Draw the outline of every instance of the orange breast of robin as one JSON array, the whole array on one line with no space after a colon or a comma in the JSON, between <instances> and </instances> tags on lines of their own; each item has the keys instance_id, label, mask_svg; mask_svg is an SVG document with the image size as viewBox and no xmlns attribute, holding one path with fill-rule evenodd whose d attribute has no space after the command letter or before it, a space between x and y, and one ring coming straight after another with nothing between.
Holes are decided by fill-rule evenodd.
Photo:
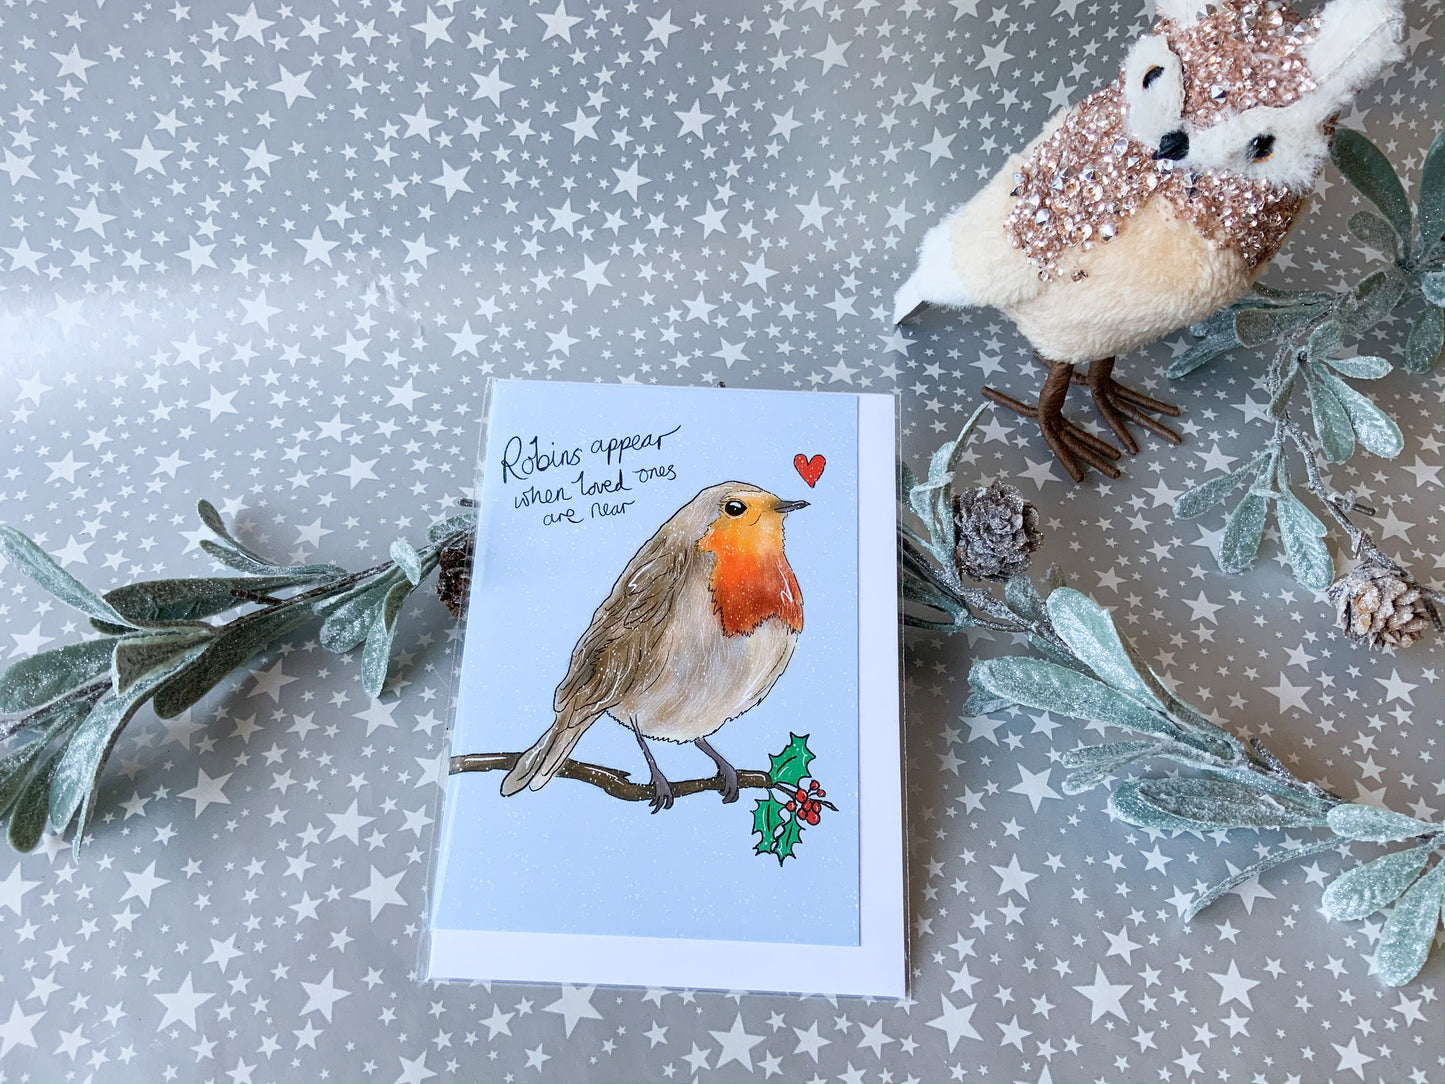
<instances>
[{"instance_id":1,"label":"orange breast of robin","mask_svg":"<svg viewBox=\"0 0 1445 1084\"><path fill-rule=\"evenodd\" d=\"M777 519L776 524L721 521L710 528L698 545L701 550L714 553L716 559L710 574L710 585L715 611L726 636L748 635L766 620L776 617L796 632L803 628L801 591L783 551L781 517L768 517Z\"/></svg>"}]
</instances>

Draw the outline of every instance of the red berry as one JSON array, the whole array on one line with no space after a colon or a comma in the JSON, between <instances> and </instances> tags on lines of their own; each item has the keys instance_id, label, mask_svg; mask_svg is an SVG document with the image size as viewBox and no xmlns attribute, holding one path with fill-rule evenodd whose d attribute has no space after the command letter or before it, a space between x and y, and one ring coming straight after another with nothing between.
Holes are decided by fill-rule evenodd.
<instances>
[{"instance_id":1,"label":"red berry","mask_svg":"<svg viewBox=\"0 0 1445 1084\"><path fill-rule=\"evenodd\" d=\"M817 811L812 811L807 814L806 817L807 822L811 825L816 825L820 822L820 817Z\"/></svg>"},{"instance_id":2,"label":"red berry","mask_svg":"<svg viewBox=\"0 0 1445 1084\"><path fill-rule=\"evenodd\" d=\"M826 791L820 787L816 792L816 797L820 798L826 796Z\"/></svg>"},{"instance_id":3,"label":"red berry","mask_svg":"<svg viewBox=\"0 0 1445 1084\"><path fill-rule=\"evenodd\" d=\"M791 812L796 808L796 804L794 801L790 801L786 804L785 809Z\"/></svg>"},{"instance_id":4,"label":"red berry","mask_svg":"<svg viewBox=\"0 0 1445 1084\"><path fill-rule=\"evenodd\" d=\"M819 789L819 784L817 780L812 780L809 785L809 791L815 791Z\"/></svg>"},{"instance_id":5,"label":"red berry","mask_svg":"<svg viewBox=\"0 0 1445 1084\"><path fill-rule=\"evenodd\" d=\"M795 796L796 800L801 801L805 800L808 796L806 791L799 787L796 791Z\"/></svg>"}]
</instances>

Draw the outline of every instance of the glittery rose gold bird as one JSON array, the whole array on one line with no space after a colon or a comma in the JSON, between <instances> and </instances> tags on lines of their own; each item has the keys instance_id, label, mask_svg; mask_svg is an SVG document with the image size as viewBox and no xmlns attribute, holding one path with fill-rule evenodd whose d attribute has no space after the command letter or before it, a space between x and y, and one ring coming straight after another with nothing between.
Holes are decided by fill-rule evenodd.
<instances>
[{"instance_id":1,"label":"glittery rose gold bird","mask_svg":"<svg viewBox=\"0 0 1445 1084\"><path fill-rule=\"evenodd\" d=\"M1179 415L1179 409L1116 383L1112 375L1116 356L1205 318L1245 293L1280 248L1318 179L1339 109L1401 54L1401 0L1334 0L1308 19L1274 0L1157 0L1155 27L1130 47L1120 77L1059 114L977 194L926 233L915 270L895 295L895 321L902 322L927 305L997 308L1012 319L1050 369L1035 406L985 387L986 398L1036 420L1055 457L1077 482L1087 465L1116 478L1119 449L1062 417L1062 405L1071 382L1087 383L1100 416L1130 454L1140 450L1126 423L1136 424L1176 444L1182 438L1153 415Z\"/></svg>"},{"instance_id":2,"label":"glittery rose gold bird","mask_svg":"<svg viewBox=\"0 0 1445 1084\"><path fill-rule=\"evenodd\" d=\"M705 740L725 724L760 704L786 669L803 628L802 596L784 551L784 517L809 502L785 500L755 486L731 480L702 490L660 527L629 561L572 652L569 669L554 695L555 720L502 780L501 793L507 797L525 788L539 790L558 773L582 735L605 713L633 731L651 772L653 812L673 805L673 794L645 739L693 743L717 765L724 803L738 800L737 771Z\"/></svg>"}]
</instances>

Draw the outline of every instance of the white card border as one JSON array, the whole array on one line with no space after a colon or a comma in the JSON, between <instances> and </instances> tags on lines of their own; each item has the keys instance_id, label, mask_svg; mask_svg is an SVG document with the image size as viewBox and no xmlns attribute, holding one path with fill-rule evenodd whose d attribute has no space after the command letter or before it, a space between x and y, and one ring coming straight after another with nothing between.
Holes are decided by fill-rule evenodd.
<instances>
[{"instance_id":1,"label":"white card border","mask_svg":"<svg viewBox=\"0 0 1445 1084\"><path fill-rule=\"evenodd\" d=\"M896 459L895 400L891 395L859 394L858 409L859 719L881 721L859 728L860 943L856 946L442 929L431 929L427 971L430 980L476 980L764 991L901 998L906 994L906 931L904 913L904 857L897 584L896 574L864 576L865 569L896 569Z\"/></svg>"}]
</instances>

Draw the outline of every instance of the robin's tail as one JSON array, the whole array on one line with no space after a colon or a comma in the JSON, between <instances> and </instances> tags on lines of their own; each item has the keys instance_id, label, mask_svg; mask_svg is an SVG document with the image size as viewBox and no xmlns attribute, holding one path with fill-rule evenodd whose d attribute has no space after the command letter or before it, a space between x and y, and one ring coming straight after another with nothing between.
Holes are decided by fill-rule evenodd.
<instances>
[{"instance_id":1,"label":"robin's tail","mask_svg":"<svg viewBox=\"0 0 1445 1084\"><path fill-rule=\"evenodd\" d=\"M578 725L566 725L559 717L532 747L522 753L516 764L503 779L501 786L502 797L510 796L523 789L539 790L557 774L566 762L569 755L591 722Z\"/></svg>"}]
</instances>

